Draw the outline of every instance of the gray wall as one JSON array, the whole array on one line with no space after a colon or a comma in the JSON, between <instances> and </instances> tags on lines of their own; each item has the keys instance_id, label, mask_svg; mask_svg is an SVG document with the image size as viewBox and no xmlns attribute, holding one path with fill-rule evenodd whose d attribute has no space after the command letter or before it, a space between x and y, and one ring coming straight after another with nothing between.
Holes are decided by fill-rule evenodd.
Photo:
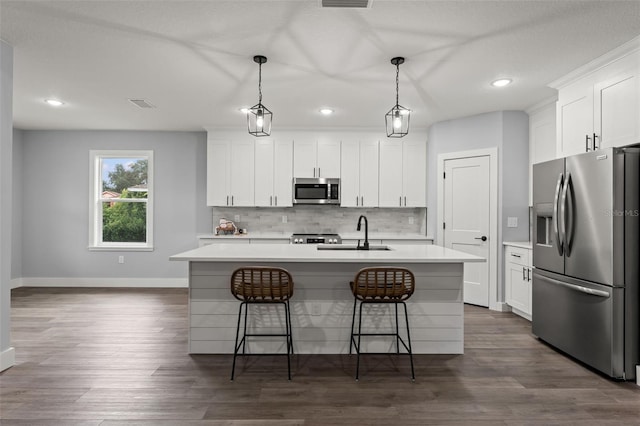
<instances>
[{"instance_id":1,"label":"gray wall","mask_svg":"<svg viewBox=\"0 0 640 426\"><path fill-rule=\"evenodd\" d=\"M22 178L23 152L22 136L23 132L17 129L13 129L13 160L12 165L13 169L12 200L12 243L11 266L11 279L18 279L22 277L22 229L23 225L22 214L22 209L24 196L24 192Z\"/></svg>"},{"instance_id":2,"label":"gray wall","mask_svg":"<svg viewBox=\"0 0 640 426\"><path fill-rule=\"evenodd\" d=\"M439 154L497 147L499 159L498 181L499 187L499 240L528 240L528 115L521 111L498 111L434 124L430 129L428 138L427 203L430 213L427 222L427 234L436 236L437 172L437 159ZM507 216L518 216L518 228L506 228Z\"/></svg>"},{"instance_id":3,"label":"gray wall","mask_svg":"<svg viewBox=\"0 0 640 426\"><path fill-rule=\"evenodd\" d=\"M10 367L14 363L10 337L11 276L12 226L12 163L13 159L12 150L12 140L13 116L12 112L13 90L13 51L12 47L0 40L0 361L0 370Z\"/></svg>"},{"instance_id":4,"label":"gray wall","mask_svg":"<svg viewBox=\"0 0 640 426\"><path fill-rule=\"evenodd\" d=\"M36 277L91 278L183 278L187 276L187 265L182 262L169 262L168 256L196 247L195 234L211 232L211 208L206 207L206 132L84 131L41 131L23 130L22 135L23 220L22 275L25 279ZM89 251L89 152L93 149L130 149L154 151L154 252ZM119 254L125 256L125 264L117 264Z\"/></svg>"},{"instance_id":5,"label":"gray wall","mask_svg":"<svg viewBox=\"0 0 640 426\"><path fill-rule=\"evenodd\" d=\"M438 123L431 127L428 140L427 201L430 213L437 211L437 158L438 154L498 147L498 239L499 243L497 264L498 272L498 300L504 300L504 258L501 242L506 241L527 241L529 236L528 191L528 115L521 111L499 111ZM429 214L427 222L427 233L436 236L436 214ZM507 228L507 218L510 216L518 218L518 228Z\"/></svg>"}]
</instances>

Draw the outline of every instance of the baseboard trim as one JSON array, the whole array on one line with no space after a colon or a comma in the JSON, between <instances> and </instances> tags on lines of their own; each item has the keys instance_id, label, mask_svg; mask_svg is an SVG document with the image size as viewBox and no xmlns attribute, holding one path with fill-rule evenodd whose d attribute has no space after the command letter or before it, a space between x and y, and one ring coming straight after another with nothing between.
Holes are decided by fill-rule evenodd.
<instances>
[{"instance_id":1,"label":"baseboard trim","mask_svg":"<svg viewBox=\"0 0 640 426\"><path fill-rule=\"evenodd\" d=\"M74 278L24 277L20 279L20 286L25 287L101 287L124 288L188 288L188 278Z\"/></svg>"},{"instance_id":2,"label":"baseboard trim","mask_svg":"<svg viewBox=\"0 0 640 426\"><path fill-rule=\"evenodd\" d=\"M0 354L0 372L5 370L15 365L15 350L12 346L1 353Z\"/></svg>"},{"instance_id":3,"label":"baseboard trim","mask_svg":"<svg viewBox=\"0 0 640 426\"><path fill-rule=\"evenodd\" d=\"M510 312L511 310L511 306L504 302L498 302L495 308L496 311L501 312Z\"/></svg>"},{"instance_id":4,"label":"baseboard trim","mask_svg":"<svg viewBox=\"0 0 640 426\"><path fill-rule=\"evenodd\" d=\"M22 286L22 278L16 278L10 280L10 288L13 289L17 288Z\"/></svg>"}]
</instances>

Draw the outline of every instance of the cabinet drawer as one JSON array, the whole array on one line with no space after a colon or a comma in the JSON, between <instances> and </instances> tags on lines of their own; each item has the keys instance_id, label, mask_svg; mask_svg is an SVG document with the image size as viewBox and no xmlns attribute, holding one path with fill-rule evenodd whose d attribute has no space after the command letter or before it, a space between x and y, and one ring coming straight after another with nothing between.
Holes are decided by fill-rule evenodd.
<instances>
[{"instance_id":1,"label":"cabinet drawer","mask_svg":"<svg viewBox=\"0 0 640 426\"><path fill-rule=\"evenodd\" d=\"M508 262L524 266L530 266L529 255L529 250L524 248L516 247L512 247L508 246L505 252L505 262Z\"/></svg>"}]
</instances>

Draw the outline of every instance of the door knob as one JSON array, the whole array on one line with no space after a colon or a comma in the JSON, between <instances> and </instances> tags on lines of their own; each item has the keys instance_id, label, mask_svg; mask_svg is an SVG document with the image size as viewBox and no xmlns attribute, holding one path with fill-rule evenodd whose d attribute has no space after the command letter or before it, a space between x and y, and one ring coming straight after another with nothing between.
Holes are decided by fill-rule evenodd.
<instances>
[{"instance_id":1,"label":"door knob","mask_svg":"<svg viewBox=\"0 0 640 426\"><path fill-rule=\"evenodd\" d=\"M483 241L487 241L487 237L486 236L482 236L480 237L476 237L473 239L479 239Z\"/></svg>"}]
</instances>

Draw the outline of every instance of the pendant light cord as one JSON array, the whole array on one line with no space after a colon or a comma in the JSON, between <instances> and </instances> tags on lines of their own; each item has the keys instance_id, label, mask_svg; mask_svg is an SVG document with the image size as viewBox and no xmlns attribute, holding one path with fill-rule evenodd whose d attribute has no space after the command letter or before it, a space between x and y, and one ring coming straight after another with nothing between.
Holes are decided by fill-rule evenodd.
<instances>
[{"instance_id":1,"label":"pendant light cord","mask_svg":"<svg viewBox=\"0 0 640 426\"><path fill-rule=\"evenodd\" d=\"M260 62L259 64L259 104L261 104L262 98L261 81L261 68L262 64Z\"/></svg>"},{"instance_id":2,"label":"pendant light cord","mask_svg":"<svg viewBox=\"0 0 640 426\"><path fill-rule=\"evenodd\" d=\"M397 69L396 74L396 105L399 105L399 64L396 64Z\"/></svg>"}]
</instances>

